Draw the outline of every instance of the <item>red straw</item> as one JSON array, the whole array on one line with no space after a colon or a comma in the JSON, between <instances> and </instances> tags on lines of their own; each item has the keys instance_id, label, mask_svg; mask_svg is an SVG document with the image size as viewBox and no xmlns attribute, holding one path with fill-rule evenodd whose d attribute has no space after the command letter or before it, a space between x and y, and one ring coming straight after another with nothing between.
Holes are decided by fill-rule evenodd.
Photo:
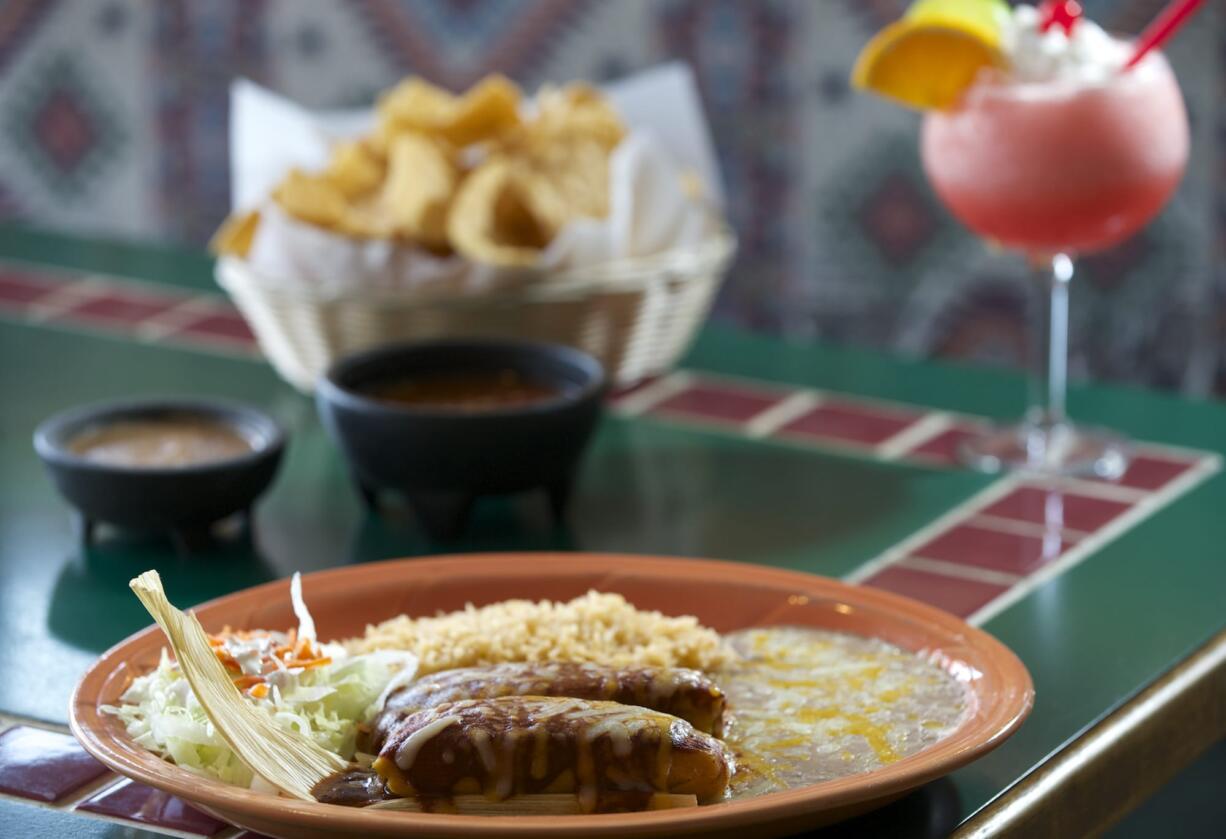
<instances>
[{"instance_id":1,"label":"red straw","mask_svg":"<svg viewBox=\"0 0 1226 839\"><path fill-rule=\"evenodd\" d=\"M1132 68L1150 51L1158 47L1169 39L1205 1L1203 0L1174 0L1159 14L1141 34L1137 40L1134 54L1124 66L1125 70Z\"/></svg>"}]
</instances>

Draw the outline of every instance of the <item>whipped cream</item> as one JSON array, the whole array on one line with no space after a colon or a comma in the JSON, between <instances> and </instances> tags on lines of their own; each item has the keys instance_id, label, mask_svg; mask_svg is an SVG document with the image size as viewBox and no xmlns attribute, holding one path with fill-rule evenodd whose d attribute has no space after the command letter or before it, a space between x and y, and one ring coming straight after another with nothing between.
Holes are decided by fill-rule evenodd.
<instances>
[{"instance_id":1,"label":"whipped cream","mask_svg":"<svg viewBox=\"0 0 1226 839\"><path fill-rule=\"evenodd\" d=\"M1105 83L1118 73L1131 55L1131 44L1113 37L1096 24L1085 18L1079 19L1069 35L1059 26L1053 26L1046 32L1040 31L1040 14L1033 5L1017 5L1004 23L1002 29L1002 46L1012 65L1012 78L1019 82L1041 82L1064 81L1086 84Z\"/></svg>"}]
</instances>

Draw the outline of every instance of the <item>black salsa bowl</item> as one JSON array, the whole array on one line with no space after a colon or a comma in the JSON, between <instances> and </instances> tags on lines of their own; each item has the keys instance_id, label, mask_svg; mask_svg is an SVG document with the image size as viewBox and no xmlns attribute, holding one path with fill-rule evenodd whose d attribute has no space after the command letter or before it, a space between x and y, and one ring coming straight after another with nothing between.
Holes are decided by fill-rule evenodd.
<instances>
[{"instance_id":1,"label":"black salsa bowl","mask_svg":"<svg viewBox=\"0 0 1226 839\"><path fill-rule=\"evenodd\" d=\"M343 358L334 364L316 386L316 400L321 420L343 453L364 499L374 508L377 490L388 489L405 493L428 531L437 536L453 536L462 528L475 498L544 488L558 517L563 513L577 465L600 416L607 383L602 365L592 356L567 346L519 341L474 339L437 341L391 345ZM467 407L391 402L370 394L370 387L393 381L450 375L496 375L508 371L551 391L547 396L518 404Z\"/></svg>"},{"instance_id":2,"label":"black salsa bowl","mask_svg":"<svg viewBox=\"0 0 1226 839\"><path fill-rule=\"evenodd\" d=\"M82 513L87 541L96 522L106 522L126 529L143 531L164 530L180 534L199 530L238 512L249 513L254 501L266 490L275 475L285 447L285 433L279 424L265 413L245 404L223 400L182 398L152 398L91 405L67 410L44 421L34 432L34 447L61 495ZM70 442L84 432L120 421L161 421L181 418L206 421L222 425L238 434L250 447L250 451L228 457L178 466L129 466L91 460L71 450Z\"/></svg>"}]
</instances>

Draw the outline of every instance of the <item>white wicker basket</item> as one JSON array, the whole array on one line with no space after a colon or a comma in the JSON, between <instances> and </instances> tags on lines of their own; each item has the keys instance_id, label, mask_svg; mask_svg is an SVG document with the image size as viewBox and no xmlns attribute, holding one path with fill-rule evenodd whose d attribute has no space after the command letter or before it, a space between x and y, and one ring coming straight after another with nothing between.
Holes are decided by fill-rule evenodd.
<instances>
[{"instance_id":1,"label":"white wicker basket","mask_svg":"<svg viewBox=\"0 0 1226 839\"><path fill-rule=\"evenodd\" d=\"M278 288L266 281L242 260L226 256L217 261L216 275L253 330L265 355L284 380L309 393L319 375L337 358L362 349L391 342L447 337L509 337L568 344L590 352L604 363L612 381L623 386L672 368L706 317L735 249L735 238L723 232L696 247L669 251L661 255L548 274L509 292L442 299L412 293L367 295L332 298Z\"/></svg>"}]
</instances>

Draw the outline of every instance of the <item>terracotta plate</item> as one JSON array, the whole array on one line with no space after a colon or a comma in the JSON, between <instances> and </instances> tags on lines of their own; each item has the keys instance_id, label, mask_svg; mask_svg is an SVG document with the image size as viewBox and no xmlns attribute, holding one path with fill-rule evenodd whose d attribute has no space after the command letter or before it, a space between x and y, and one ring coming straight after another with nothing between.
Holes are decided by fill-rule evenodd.
<instances>
[{"instance_id":1,"label":"terracotta plate","mask_svg":"<svg viewBox=\"0 0 1226 839\"><path fill-rule=\"evenodd\" d=\"M360 635L366 624L402 613L419 616L514 598L566 600L592 589L621 593L637 606L676 615L692 614L719 631L771 625L801 625L874 636L939 660L967 686L970 712L955 733L921 752L874 771L801 788L718 805L649 813L542 817L471 817L437 814L382 813L279 798L205 780L165 762L135 744L113 717L99 713L99 705L116 702L133 677L154 667L164 638L152 626L106 652L78 684L71 706L71 727L86 749L117 772L176 795L231 823L278 837L403 836L680 836L781 835L834 821L873 807L962 766L999 745L1018 727L1033 705L1033 683L1020 661L998 641L947 613L896 595L795 572L750 565L702 560L590 554L486 554L365 564L306 575L303 589L323 639ZM195 610L207 630L234 628L287 628L295 624L286 581L277 581L212 601Z\"/></svg>"}]
</instances>

